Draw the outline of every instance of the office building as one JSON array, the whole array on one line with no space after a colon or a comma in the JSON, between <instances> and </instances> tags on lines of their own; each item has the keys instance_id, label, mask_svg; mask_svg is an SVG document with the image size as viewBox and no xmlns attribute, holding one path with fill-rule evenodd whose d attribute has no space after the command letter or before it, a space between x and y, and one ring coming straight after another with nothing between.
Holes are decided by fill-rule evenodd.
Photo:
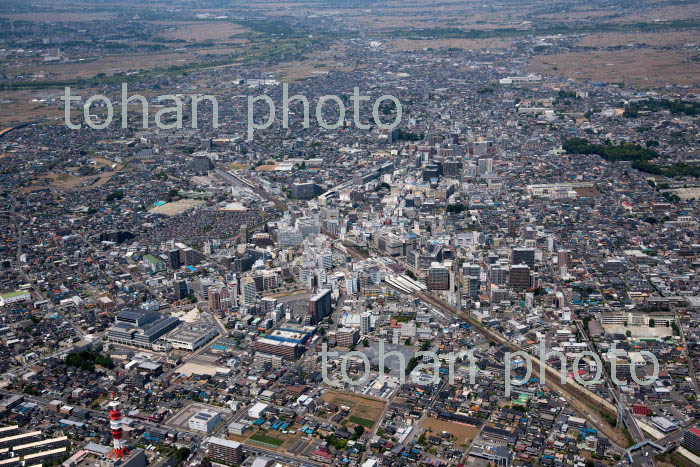
<instances>
[{"instance_id":1,"label":"office building","mask_svg":"<svg viewBox=\"0 0 700 467\"><path fill-rule=\"evenodd\" d=\"M309 314L313 322L312 324L316 324L331 313L332 308L331 289L325 289L320 291L309 299Z\"/></svg>"},{"instance_id":2,"label":"office building","mask_svg":"<svg viewBox=\"0 0 700 467\"><path fill-rule=\"evenodd\" d=\"M220 413L212 410L206 410L202 409L188 420L188 427L192 430L209 433L221 423L222 419Z\"/></svg>"},{"instance_id":3,"label":"office building","mask_svg":"<svg viewBox=\"0 0 700 467\"><path fill-rule=\"evenodd\" d=\"M277 299L270 297L263 297L260 302L262 308L262 312L266 314L271 313L274 311L277 306Z\"/></svg>"},{"instance_id":4,"label":"office building","mask_svg":"<svg viewBox=\"0 0 700 467\"><path fill-rule=\"evenodd\" d=\"M509 281L509 287L514 291L518 292L522 292L527 290L531 288L530 268L525 264L516 264L510 268Z\"/></svg>"},{"instance_id":5,"label":"office building","mask_svg":"<svg viewBox=\"0 0 700 467\"><path fill-rule=\"evenodd\" d=\"M685 431L683 437L682 446L689 450L695 454L700 456L700 426L694 426Z\"/></svg>"},{"instance_id":6,"label":"office building","mask_svg":"<svg viewBox=\"0 0 700 467\"><path fill-rule=\"evenodd\" d=\"M429 290L450 290L450 272L448 268L439 263L433 263L428 271L427 286Z\"/></svg>"},{"instance_id":7,"label":"office building","mask_svg":"<svg viewBox=\"0 0 700 467\"><path fill-rule=\"evenodd\" d=\"M535 270L535 250L531 248L513 248L512 253L512 265L526 264L531 270Z\"/></svg>"},{"instance_id":8,"label":"office building","mask_svg":"<svg viewBox=\"0 0 700 467\"><path fill-rule=\"evenodd\" d=\"M230 465L235 465L243 463L243 451L241 443L231 440L214 437L210 437L208 441L208 457L215 461Z\"/></svg>"},{"instance_id":9,"label":"office building","mask_svg":"<svg viewBox=\"0 0 700 467\"><path fill-rule=\"evenodd\" d=\"M148 349L152 349L155 342L161 337L178 326L179 322L177 318L171 316L163 315L155 311L125 311L118 314L115 318L115 324L107 330L107 337L110 342L138 347Z\"/></svg>"},{"instance_id":10,"label":"office building","mask_svg":"<svg viewBox=\"0 0 700 467\"><path fill-rule=\"evenodd\" d=\"M359 332L353 328L345 327L337 330L336 335L336 341L338 346L343 347L349 348L356 344L359 338Z\"/></svg>"}]
</instances>

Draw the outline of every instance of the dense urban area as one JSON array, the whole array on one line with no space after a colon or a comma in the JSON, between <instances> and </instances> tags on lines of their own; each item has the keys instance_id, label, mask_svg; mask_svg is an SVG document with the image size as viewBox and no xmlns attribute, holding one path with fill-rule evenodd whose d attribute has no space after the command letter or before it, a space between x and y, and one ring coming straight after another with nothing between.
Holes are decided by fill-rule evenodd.
<instances>
[{"instance_id":1,"label":"dense urban area","mask_svg":"<svg viewBox=\"0 0 700 467\"><path fill-rule=\"evenodd\" d=\"M1 0L0 11L0 466L401 466L700 466L700 230L700 9L696 2L504 2L414 1L184 2L144 5L45 1L32 5ZM182 101L181 115L158 96ZM629 56L637 60L635 70L623 69ZM676 57L659 70L658 57ZM62 101L67 86L76 100Z\"/></svg>"}]
</instances>

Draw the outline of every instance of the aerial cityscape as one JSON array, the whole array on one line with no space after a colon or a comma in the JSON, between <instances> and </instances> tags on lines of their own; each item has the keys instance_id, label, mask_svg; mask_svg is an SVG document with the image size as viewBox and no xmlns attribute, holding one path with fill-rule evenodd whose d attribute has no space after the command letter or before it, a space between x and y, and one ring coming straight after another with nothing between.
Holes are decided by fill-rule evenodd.
<instances>
[{"instance_id":1,"label":"aerial cityscape","mask_svg":"<svg viewBox=\"0 0 700 467\"><path fill-rule=\"evenodd\" d=\"M699 466L700 455L700 2L689 0L290 0L216 0L151 2L64 0L0 1L0 467L421 466Z\"/></svg>"}]
</instances>

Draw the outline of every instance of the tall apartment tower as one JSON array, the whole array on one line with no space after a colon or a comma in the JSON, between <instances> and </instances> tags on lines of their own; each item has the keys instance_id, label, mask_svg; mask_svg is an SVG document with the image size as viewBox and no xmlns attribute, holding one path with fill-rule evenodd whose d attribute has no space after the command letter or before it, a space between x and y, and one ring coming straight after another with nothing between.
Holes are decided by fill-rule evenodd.
<instances>
[{"instance_id":1,"label":"tall apartment tower","mask_svg":"<svg viewBox=\"0 0 700 467\"><path fill-rule=\"evenodd\" d=\"M361 322L360 331L362 335L368 335L371 330L371 314L368 312L366 312L361 315Z\"/></svg>"},{"instance_id":2,"label":"tall apartment tower","mask_svg":"<svg viewBox=\"0 0 700 467\"><path fill-rule=\"evenodd\" d=\"M522 292L528 290L531 286L531 279L530 268L525 264L516 264L511 267L509 277L509 287L514 291L518 292Z\"/></svg>"},{"instance_id":3,"label":"tall apartment tower","mask_svg":"<svg viewBox=\"0 0 700 467\"><path fill-rule=\"evenodd\" d=\"M480 158L478 161L478 170L480 176L485 176L491 174L493 171L493 158Z\"/></svg>"},{"instance_id":4,"label":"tall apartment tower","mask_svg":"<svg viewBox=\"0 0 700 467\"><path fill-rule=\"evenodd\" d=\"M532 248L512 248L512 264L515 265L522 264L526 264L530 269L534 270L535 266L535 250Z\"/></svg>"},{"instance_id":5,"label":"tall apartment tower","mask_svg":"<svg viewBox=\"0 0 700 467\"><path fill-rule=\"evenodd\" d=\"M562 249L558 251L558 266L560 269L566 267L568 268L570 259L570 250L568 250Z\"/></svg>"},{"instance_id":6,"label":"tall apartment tower","mask_svg":"<svg viewBox=\"0 0 700 467\"><path fill-rule=\"evenodd\" d=\"M508 237L513 238L517 238L517 222L515 217L510 217L508 220Z\"/></svg>"},{"instance_id":7,"label":"tall apartment tower","mask_svg":"<svg viewBox=\"0 0 700 467\"><path fill-rule=\"evenodd\" d=\"M254 280L249 276L245 276L241 281L241 286L243 302L244 306L250 306L254 305L257 295L257 289Z\"/></svg>"}]
</instances>

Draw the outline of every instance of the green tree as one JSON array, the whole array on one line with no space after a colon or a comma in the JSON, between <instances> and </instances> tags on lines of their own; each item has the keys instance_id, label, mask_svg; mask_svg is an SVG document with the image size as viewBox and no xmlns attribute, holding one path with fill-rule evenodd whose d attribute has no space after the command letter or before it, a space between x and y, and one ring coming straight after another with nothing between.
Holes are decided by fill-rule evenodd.
<instances>
[{"instance_id":1,"label":"green tree","mask_svg":"<svg viewBox=\"0 0 700 467\"><path fill-rule=\"evenodd\" d=\"M123 199L124 195L124 194L123 190L119 189L112 192L106 196L105 200L108 201L119 200Z\"/></svg>"},{"instance_id":2,"label":"green tree","mask_svg":"<svg viewBox=\"0 0 700 467\"><path fill-rule=\"evenodd\" d=\"M449 204L445 210L449 213L460 213L468 209L464 204L458 203L456 204Z\"/></svg>"},{"instance_id":3,"label":"green tree","mask_svg":"<svg viewBox=\"0 0 700 467\"><path fill-rule=\"evenodd\" d=\"M175 453L175 458L180 462L184 462L189 456L191 452L189 448L184 447L180 447Z\"/></svg>"},{"instance_id":4,"label":"green tree","mask_svg":"<svg viewBox=\"0 0 700 467\"><path fill-rule=\"evenodd\" d=\"M358 439L363 435L365 430L363 426L361 425L356 425L354 429L354 432L353 439L357 440Z\"/></svg>"}]
</instances>

